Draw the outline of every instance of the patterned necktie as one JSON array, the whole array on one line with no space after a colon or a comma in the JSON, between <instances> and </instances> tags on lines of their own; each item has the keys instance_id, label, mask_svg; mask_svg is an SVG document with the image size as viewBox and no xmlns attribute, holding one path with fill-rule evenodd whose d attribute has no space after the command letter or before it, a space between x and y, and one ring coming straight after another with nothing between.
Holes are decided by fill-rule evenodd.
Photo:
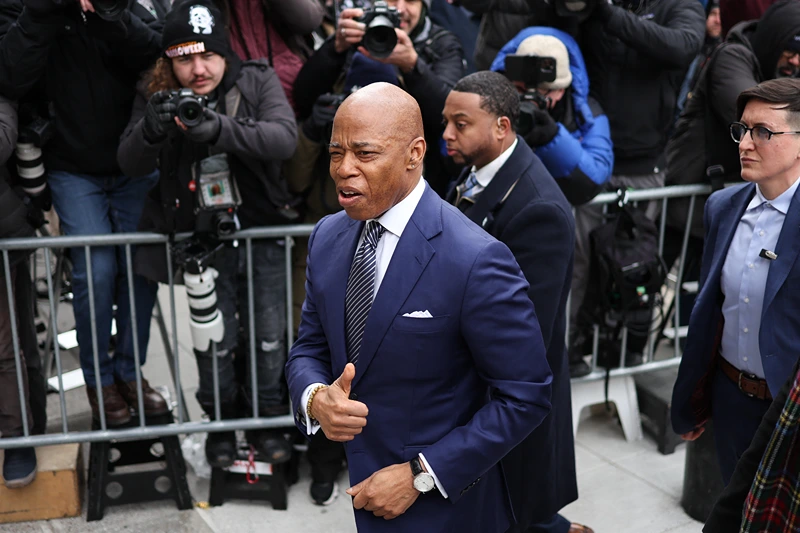
<instances>
[{"instance_id":1,"label":"patterned necktie","mask_svg":"<svg viewBox=\"0 0 800 533\"><path fill-rule=\"evenodd\" d=\"M456 187L457 196L455 205L463 212L472 204L474 204L477 197L475 189L478 184L477 175L475 172L471 172L466 180Z\"/></svg>"},{"instance_id":2,"label":"patterned necktie","mask_svg":"<svg viewBox=\"0 0 800 533\"><path fill-rule=\"evenodd\" d=\"M354 258L351 268L345 298L345 312L346 346L349 362L356 363L359 355L366 321L373 302L376 266L376 248L385 229L378 221L370 221L367 226L363 241Z\"/></svg>"}]
</instances>

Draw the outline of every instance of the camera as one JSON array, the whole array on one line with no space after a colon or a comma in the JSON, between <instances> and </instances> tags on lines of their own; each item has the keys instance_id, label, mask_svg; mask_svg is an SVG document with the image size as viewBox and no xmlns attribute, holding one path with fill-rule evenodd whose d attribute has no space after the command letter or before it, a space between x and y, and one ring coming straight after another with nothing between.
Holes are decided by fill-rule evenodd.
<instances>
[{"instance_id":1,"label":"camera","mask_svg":"<svg viewBox=\"0 0 800 533\"><path fill-rule=\"evenodd\" d=\"M203 235L215 240L222 236L230 235L236 231L237 225L234 218L236 210L241 203L241 198L235 182L230 172L226 154L218 154L204 159L199 163L200 169L195 181L196 191L195 214L196 218L195 233Z\"/></svg>"},{"instance_id":2,"label":"camera","mask_svg":"<svg viewBox=\"0 0 800 533\"><path fill-rule=\"evenodd\" d=\"M120 21L128 7L128 0L93 0L92 4L95 9L95 12L98 16L107 21Z\"/></svg>"},{"instance_id":3,"label":"camera","mask_svg":"<svg viewBox=\"0 0 800 533\"><path fill-rule=\"evenodd\" d=\"M535 87L542 83L555 81L556 77L556 59L552 57L512 54L505 57L505 74L508 80L522 82L529 87Z\"/></svg>"},{"instance_id":4,"label":"camera","mask_svg":"<svg viewBox=\"0 0 800 533\"><path fill-rule=\"evenodd\" d=\"M534 129L534 110L537 109L547 111L550 104L550 99L535 90L531 90L520 95L520 111L516 126L516 132L524 137Z\"/></svg>"},{"instance_id":5,"label":"camera","mask_svg":"<svg viewBox=\"0 0 800 533\"><path fill-rule=\"evenodd\" d=\"M400 16L396 8L390 6L384 1L375 1L371 9L364 10L363 16L356 20L365 24L366 30L360 44L375 58L384 58L389 57L397 44L397 37L395 29L400 27Z\"/></svg>"},{"instance_id":6,"label":"camera","mask_svg":"<svg viewBox=\"0 0 800 533\"><path fill-rule=\"evenodd\" d=\"M54 122L36 115L26 126L20 129L16 146L16 163L18 176L21 180L23 190L31 197L35 197L41 194L46 186L45 170L42 159L42 148L52 137L54 133Z\"/></svg>"},{"instance_id":7,"label":"camera","mask_svg":"<svg viewBox=\"0 0 800 533\"><path fill-rule=\"evenodd\" d=\"M205 96L196 95L191 89L184 88L170 93L170 101L176 105L175 115L179 118L182 123L188 127L193 127L198 125L204 120L204 110L209 99Z\"/></svg>"}]
</instances>

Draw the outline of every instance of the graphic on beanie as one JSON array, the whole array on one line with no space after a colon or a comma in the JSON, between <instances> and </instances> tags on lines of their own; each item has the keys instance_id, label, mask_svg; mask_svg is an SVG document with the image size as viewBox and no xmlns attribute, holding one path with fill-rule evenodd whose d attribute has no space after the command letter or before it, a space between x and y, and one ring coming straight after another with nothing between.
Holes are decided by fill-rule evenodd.
<instances>
[{"instance_id":1,"label":"graphic on beanie","mask_svg":"<svg viewBox=\"0 0 800 533\"><path fill-rule=\"evenodd\" d=\"M195 5L190 8L189 15L189 23L193 28L193 32L197 34L211 34L215 21L210 11L207 7L200 5Z\"/></svg>"}]
</instances>

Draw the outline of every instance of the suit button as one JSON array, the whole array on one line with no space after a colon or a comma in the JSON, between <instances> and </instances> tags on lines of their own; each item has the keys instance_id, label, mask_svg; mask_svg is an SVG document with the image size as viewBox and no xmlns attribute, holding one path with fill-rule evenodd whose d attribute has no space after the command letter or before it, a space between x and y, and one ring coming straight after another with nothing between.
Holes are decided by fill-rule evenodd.
<instances>
[{"instance_id":1,"label":"suit button","mask_svg":"<svg viewBox=\"0 0 800 533\"><path fill-rule=\"evenodd\" d=\"M350 393L349 399L353 401L358 401L358 396L356 393L352 392Z\"/></svg>"}]
</instances>

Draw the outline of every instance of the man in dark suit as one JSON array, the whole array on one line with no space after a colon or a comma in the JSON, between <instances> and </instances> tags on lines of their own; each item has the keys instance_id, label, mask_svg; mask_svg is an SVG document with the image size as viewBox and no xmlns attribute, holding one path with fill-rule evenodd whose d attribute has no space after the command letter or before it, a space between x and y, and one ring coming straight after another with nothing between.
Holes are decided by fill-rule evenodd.
<instances>
[{"instance_id":1,"label":"man in dark suit","mask_svg":"<svg viewBox=\"0 0 800 533\"><path fill-rule=\"evenodd\" d=\"M514 521L499 461L541 423L550 409L551 375L533 306L527 296L528 285L508 248L478 228L432 191L421 176L425 147L420 110L413 98L392 84L376 83L357 91L342 104L335 117L330 148L330 170L344 211L320 220L309 240L306 295L298 337L285 368L299 429L310 434L320 427L328 438L346 443L356 524L362 533L419 531L503 533Z\"/></svg>"},{"instance_id":2,"label":"man in dark suit","mask_svg":"<svg viewBox=\"0 0 800 533\"><path fill-rule=\"evenodd\" d=\"M707 200L705 212L706 239L700 279L700 290L691 315L687 342L673 393L672 420L674 430L688 440L694 440L703 432L705 422L712 417L718 458L724 482L728 483L738 460L747 448L772 400L786 380L797 359L800 342L800 301L797 290L800 285L800 264L797 260L800 240L800 202L798 191L800 162L800 79L775 79L742 92L737 103L739 121L730 125L731 135L738 144L744 184L718 191Z\"/></svg>"},{"instance_id":3,"label":"man in dark suit","mask_svg":"<svg viewBox=\"0 0 800 533\"><path fill-rule=\"evenodd\" d=\"M528 294L536 310L553 376L552 411L543 423L504 459L503 466L518 523L514 531L563 533L589 531L585 526L571 523L556 513L577 497L569 370L565 346L566 306L571 281L575 235L574 222L570 205L554 179L523 139L516 135L514 125L519 114L519 96L513 85L500 73L483 71L468 76L459 81L449 95L443 113L448 154L459 164L470 164L448 196L448 201L457 205L468 217L510 248L530 284Z\"/></svg>"}]
</instances>

